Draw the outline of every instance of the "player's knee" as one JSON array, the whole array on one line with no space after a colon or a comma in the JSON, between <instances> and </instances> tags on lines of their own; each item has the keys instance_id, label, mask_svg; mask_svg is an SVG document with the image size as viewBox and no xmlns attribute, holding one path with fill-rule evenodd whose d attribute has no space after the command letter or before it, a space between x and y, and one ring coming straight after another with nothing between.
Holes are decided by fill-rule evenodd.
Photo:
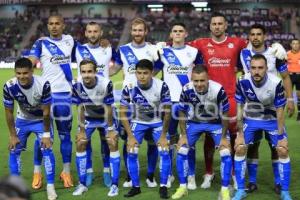
<instances>
[{"instance_id":1,"label":"player's knee","mask_svg":"<svg viewBox=\"0 0 300 200\"><path fill-rule=\"evenodd\" d=\"M79 152L84 152L86 149L87 144L87 140L79 140L78 142L77 140L76 147L76 151Z\"/></svg>"},{"instance_id":2,"label":"player's knee","mask_svg":"<svg viewBox=\"0 0 300 200\"><path fill-rule=\"evenodd\" d=\"M181 146L178 151L178 154L187 155L188 155L189 149L189 148L185 146Z\"/></svg>"},{"instance_id":3,"label":"player's knee","mask_svg":"<svg viewBox=\"0 0 300 200\"><path fill-rule=\"evenodd\" d=\"M231 154L230 150L228 148L222 147L221 147L219 151L221 157L230 156Z\"/></svg>"},{"instance_id":4,"label":"player's knee","mask_svg":"<svg viewBox=\"0 0 300 200\"><path fill-rule=\"evenodd\" d=\"M113 152L118 150L118 143L117 139L113 139L109 138L108 140L107 138L107 141L109 148L110 151Z\"/></svg>"},{"instance_id":5,"label":"player's knee","mask_svg":"<svg viewBox=\"0 0 300 200\"><path fill-rule=\"evenodd\" d=\"M278 148L277 146L277 150L279 158L284 158L288 157L288 147L279 146Z\"/></svg>"},{"instance_id":6,"label":"player's knee","mask_svg":"<svg viewBox=\"0 0 300 200\"><path fill-rule=\"evenodd\" d=\"M239 144L241 145L237 145L235 149L235 154L238 156L242 156L246 155L247 149L246 145L244 144Z\"/></svg>"}]
</instances>

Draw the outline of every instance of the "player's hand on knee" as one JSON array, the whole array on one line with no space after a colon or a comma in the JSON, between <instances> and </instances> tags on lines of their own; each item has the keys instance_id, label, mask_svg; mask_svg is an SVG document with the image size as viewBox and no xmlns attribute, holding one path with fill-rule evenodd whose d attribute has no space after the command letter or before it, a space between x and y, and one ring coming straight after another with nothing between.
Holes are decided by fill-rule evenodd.
<instances>
[{"instance_id":1,"label":"player's hand on knee","mask_svg":"<svg viewBox=\"0 0 300 200\"><path fill-rule=\"evenodd\" d=\"M88 140L84 131L80 131L76 136L76 142L78 147L84 145L86 145L88 142Z\"/></svg>"},{"instance_id":2,"label":"player's hand on knee","mask_svg":"<svg viewBox=\"0 0 300 200\"><path fill-rule=\"evenodd\" d=\"M128 136L127 141L127 151L130 153L134 153L134 148L139 145L138 144L138 143L134 136Z\"/></svg>"},{"instance_id":3,"label":"player's hand on knee","mask_svg":"<svg viewBox=\"0 0 300 200\"><path fill-rule=\"evenodd\" d=\"M183 146L185 145L188 146L188 143L186 135L181 135L178 141L177 146L177 150L178 150Z\"/></svg>"},{"instance_id":4,"label":"player's hand on knee","mask_svg":"<svg viewBox=\"0 0 300 200\"><path fill-rule=\"evenodd\" d=\"M237 148L243 145L245 145L244 135L245 134L241 133L236 137L234 148L236 151L237 149Z\"/></svg>"},{"instance_id":5,"label":"player's hand on knee","mask_svg":"<svg viewBox=\"0 0 300 200\"><path fill-rule=\"evenodd\" d=\"M52 144L50 137L42 137L42 142L41 140L42 146L42 148L47 149L51 148Z\"/></svg>"},{"instance_id":6,"label":"player's hand on knee","mask_svg":"<svg viewBox=\"0 0 300 200\"><path fill-rule=\"evenodd\" d=\"M167 136L162 135L161 136L157 144L159 148L160 146L162 150L163 151L168 151L169 149L169 142L166 137Z\"/></svg>"},{"instance_id":7,"label":"player's hand on knee","mask_svg":"<svg viewBox=\"0 0 300 200\"><path fill-rule=\"evenodd\" d=\"M116 131L112 130L110 130L106 136L106 141L107 139L108 144L115 146L117 143L118 139L118 135Z\"/></svg>"},{"instance_id":8,"label":"player's hand on knee","mask_svg":"<svg viewBox=\"0 0 300 200\"><path fill-rule=\"evenodd\" d=\"M9 142L9 147L8 145L9 150L13 150L17 147L15 146L20 143L20 141L18 137L16 136L11 136Z\"/></svg>"},{"instance_id":9,"label":"player's hand on knee","mask_svg":"<svg viewBox=\"0 0 300 200\"><path fill-rule=\"evenodd\" d=\"M288 152L288 142L286 138L279 140L278 141L277 146L276 148L278 152L280 158L282 156L287 156Z\"/></svg>"},{"instance_id":10,"label":"player's hand on knee","mask_svg":"<svg viewBox=\"0 0 300 200\"><path fill-rule=\"evenodd\" d=\"M232 149L230 147L230 142L225 138L223 136L220 142L219 148L220 150L225 149L230 149L228 150Z\"/></svg>"}]
</instances>

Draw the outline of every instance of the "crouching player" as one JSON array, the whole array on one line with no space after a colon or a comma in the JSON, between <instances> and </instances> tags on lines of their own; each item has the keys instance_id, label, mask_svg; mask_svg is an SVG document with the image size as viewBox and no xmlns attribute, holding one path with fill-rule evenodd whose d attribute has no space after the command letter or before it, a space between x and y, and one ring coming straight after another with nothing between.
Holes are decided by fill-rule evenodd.
<instances>
[{"instance_id":1,"label":"crouching player","mask_svg":"<svg viewBox=\"0 0 300 200\"><path fill-rule=\"evenodd\" d=\"M166 187L170 170L170 166L169 143L167 139L167 134L170 118L170 111L171 107L170 92L168 87L165 82L162 81L153 77L153 62L142 58L136 65L136 75L137 81L127 84L122 92L121 100L120 113L121 121L128 136L127 143L128 156L127 161L129 174L132 180L133 187L128 193L123 196L128 197L132 197L140 193L139 168L138 156L139 146L141 144L146 132L151 131L154 140L158 147L160 158L160 197L165 199L169 198L167 188ZM131 125L129 124L128 109L133 110L133 117L131 121ZM162 121L160 114L163 112L164 116Z\"/></svg>"},{"instance_id":2,"label":"crouching player","mask_svg":"<svg viewBox=\"0 0 300 200\"><path fill-rule=\"evenodd\" d=\"M20 175L21 171L21 164L20 157L21 151L25 150L26 148L27 139L32 132L35 133L39 143L44 160L45 169L47 180L47 192L48 200L55 200L57 197L54 186L55 170L55 158L52 150L53 134L51 126L50 116L51 94L50 83L39 76L33 75L33 67L31 61L26 58L20 58L15 63L15 78L10 79L4 86L3 93L4 98L3 98L5 109L6 119L10 134L9 145L10 154L9 157L9 166L11 175ZM18 108L16 120L14 120L14 101L18 102Z\"/></svg>"},{"instance_id":3,"label":"crouching player","mask_svg":"<svg viewBox=\"0 0 300 200\"><path fill-rule=\"evenodd\" d=\"M236 98L238 106L238 135L235 142L235 156L234 160L235 164L235 171L238 188L233 200L239 200L246 197L245 186L245 177L246 163L247 145L253 143L256 131L265 131L268 135L272 144L276 149L279 156L279 168L281 191L281 200L291 200L289 193L290 171L290 159L288 153L288 149L287 136L284 125L284 107L286 103L286 99L284 95L284 88L281 79L267 72L267 60L262 54L255 54L250 61L250 72L241 77L237 83Z\"/></svg>"},{"instance_id":4,"label":"crouching player","mask_svg":"<svg viewBox=\"0 0 300 200\"><path fill-rule=\"evenodd\" d=\"M214 140L215 147L219 149L221 160L221 169L222 187L221 192L222 200L230 200L230 195L228 187L230 179L232 163L230 153L230 146L229 137L227 137L228 121L227 113L229 109L229 105L227 96L223 87L218 83L209 79L207 71L204 65L196 65L192 71L191 82L190 82L184 86L181 94L180 101L179 122L181 134L177 147L178 152L177 155L177 169L180 185L175 194L172 195L172 199L178 199L187 194L187 173L188 161L187 157L189 149L189 146L194 146L197 141L203 132L210 134Z\"/></svg>"},{"instance_id":5,"label":"crouching player","mask_svg":"<svg viewBox=\"0 0 300 200\"><path fill-rule=\"evenodd\" d=\"M79 133L77 134L76 145L77 150L76 155L76 161L77 171L80 183L72 194L76 196L80 195L88 190L86 185L87 167L87 156L86 147L91 138L93 132L98 129L101 134L104 134L108 143L110 151L110 163L112 184L108 196L118 196L118 187L120 164L120 154L118 150L118 135L113 124L112 104L114 103L113 88L112 82L108 79L102 76L98 75L96 70L97 66L95 62L91 60L82 60L79 64L81 76L77 82L74 81L73 86L73 90L75 101L79 106L79 111L78 115L79 119Z\"/></svg>"}]
</instances>

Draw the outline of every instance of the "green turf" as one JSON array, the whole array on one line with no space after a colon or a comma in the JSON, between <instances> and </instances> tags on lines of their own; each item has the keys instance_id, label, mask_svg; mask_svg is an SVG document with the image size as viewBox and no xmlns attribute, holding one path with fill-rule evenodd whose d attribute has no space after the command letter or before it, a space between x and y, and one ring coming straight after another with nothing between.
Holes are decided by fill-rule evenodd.
<instances>
[{"instance_id":1,"label":"green turf","mask_svg":"<svg viewBox=\"0 0 300 200\"><path fill-rule=\"evenodd\" d=\"M94 134L92 138L93 144L93 156L95 175L94 183L86 194L81 197L73 197L72 194L74 188L68 189L64 189L62 183L59 181L58 176L62 169L62 165L61 156L59 152L59 141L56 133L55 136L54 150L56 157L56 186L59 199L65 200L74 199L108 199L107 195L108 189L103 186L101 172L102 162L100 158L100 151L99 138L97 134ZM280 197L273 192L273 176L270 158L270 152L264 141L260 149L260 156L258 178L258 185L259 189L255 194L251 194L247 199L257 199L261 200L278 199ZM300 169L299 165L300 161L299 133L297 130L300 126L293 117L292 119L287 119L286 122L289 138L290 155L292 162L291 196L295 199L300 199ZM3 105L1 103L0 112L1 112L0 119L1 134L0 143L0 152L2 153L0 165L0 176L9 175L8 162L8 152L7 148L8 140L8 130L5 121ZM189 195L186 199L205 199L209 200L217 198L220 187L219 168L219 158L218 154L215 154L215 172L217 175L212 188L208 190L197 189L196 191L190 191ZM147 164L145 147L143 146L140 152L140 158L142 194L135 198L143 200L158 199L158 188L152 189L145 188L145 176ZM22 165L23 163L22 175L30 188L31 184L33 167L33 147L34 137L32 134L28 141L28 150L22 154ZM199 186L202 180L203 168L204 170L202 147L203 143L201 140L197 146L197 175L196 180ZM2 87L6 80L7 80L13 76L13 70L7 69L0 69L1 76L0 83ZM32 190L32 199L37 200L46 199L45 186L41 189L36 191ZM120 184L121 186L125 178L125 174L123 160L122 162ZM124 199L123 196L128 190L120 187L120 195L114 199ZM72 171L74 179L74 183L77 183L77 177L74 162L72 164ZM72 136L73 140L76 132L76 122L73 122ZM174 193L178 185L177 181L170 190L170 194ZM113 76L113 81L121 80L121 75ZM75 160L75 150L73 145L73 161ZM0 91L0 95L2 98L2 88ZM120 89L120 86L115 88ZM73 119L76 119L75 114Z\"/></svg>"}]
</instances>

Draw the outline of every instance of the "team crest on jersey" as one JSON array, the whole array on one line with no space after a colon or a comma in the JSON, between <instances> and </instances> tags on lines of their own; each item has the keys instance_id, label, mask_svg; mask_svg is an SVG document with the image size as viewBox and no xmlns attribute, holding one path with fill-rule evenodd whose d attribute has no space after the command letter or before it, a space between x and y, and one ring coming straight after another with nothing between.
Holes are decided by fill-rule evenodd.
<instances>
[{"instance_id":1,"label":"team crest on jersey","mask_svg":"<svg viewBox=\"0 0 300 200\"><path fill-rule=\"evenodd\" d=\"M166 56L166 60L167 59L169 63L174 63L176 59L174 55L172 53L168 53Z\"/></svg>"},{"instance_id":2,"label":"team crest on jersey","mask_svg":"<svg viewBox=\"0 0 300 200\"><path fill-rule=\"evenodd\" d=\"M234 44L232 43L228 43L228 48L234 48Z\"/></svg>"},{"instance_id":3,"label":"team crest on jersey","mask_svg":"<svg viewBox=\"0 0 300 200\"><path fill-rule=\"evenodd\" d=\"M35 105L33 105L33 106L37 105L41 98L41 95L39 93L35 92L33 94L33 98L35 101Z\"/></svg>"},{"instance_id":4,"label":"team crest on jersey","mask_svg":"<svg viewBox=\"0 0 300 200\"><path fill-rule=\"evenodd\" d=\"M214 49L208 49L208 53L209 55L213 55L215 51Z\"/></svg>"},{"instance_id":5,"label":"team crest on jersey","mask_svg":"<svg viewBox=\"0 0 300 200\"><path fill-rule=\"evenodd\" d=\"M187 57L191 58L192 56L190 52L187 52Z\"/></svg>"},{"instance_id":6,"label":"team crest on jersey","mask_svg":"<svg viewBox=\"0 0 300 200\"><path fill-rule=\"evenodd\" d=\"M96 96L103 96L104 94L104 92L105 91L101 90L96 92Z\"/></svg>"},{"instance_id":7,"label":"team crest on jersey","mask_svg":"<svg viewBox=\"0 0 300 200\"><path fill-rule=\"evenodd\" d=\"M65 41L66 46L71 46L71 45L69 41Z\"/></svg>"}]
</instances>

